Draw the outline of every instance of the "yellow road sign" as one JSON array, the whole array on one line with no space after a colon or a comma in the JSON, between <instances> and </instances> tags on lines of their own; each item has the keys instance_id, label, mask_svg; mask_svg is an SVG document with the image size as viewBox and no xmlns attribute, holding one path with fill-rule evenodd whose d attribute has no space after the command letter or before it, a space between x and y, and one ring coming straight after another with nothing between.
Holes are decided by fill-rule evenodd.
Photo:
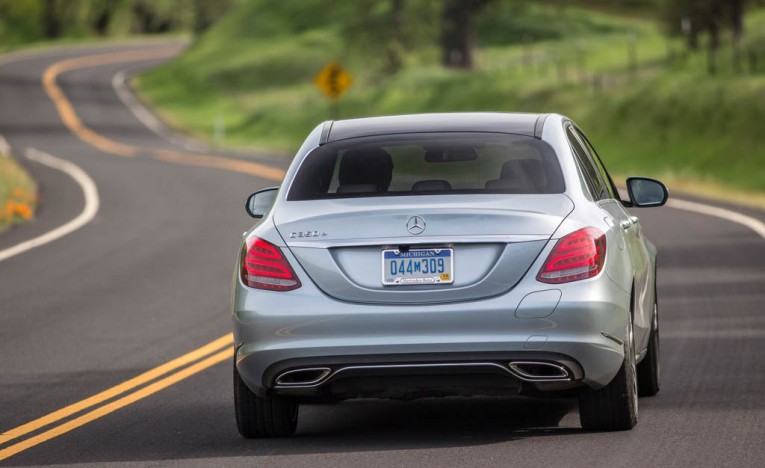
<instances>
[{"instance_id":1,"label":"yellow road sign","mask_svg":"<svg viewBox=\"0 0 765 468\"><path fill-rule=\"evenodd\" d=\"M333 100L337 99L346 92L353 82L351 75L341 66L339 62L334 61L327 64L314 78L314 82L319 89L328 97Z\"/></svg>"}]
</instances>

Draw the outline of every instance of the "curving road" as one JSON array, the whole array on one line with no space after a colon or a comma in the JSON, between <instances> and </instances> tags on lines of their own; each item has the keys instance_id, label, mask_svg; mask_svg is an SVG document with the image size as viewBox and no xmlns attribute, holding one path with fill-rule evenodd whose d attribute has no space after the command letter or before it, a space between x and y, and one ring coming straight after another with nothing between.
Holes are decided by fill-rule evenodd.
<instances>
[{"instance_id":1,"label":"curving road","mask_svg":"<svg viewBox=\"0 0 765 468\"><path fill-rule=\"evenodd\" d=\"M80 185L67 173L23 156L45 153L75 164L94 182L98 192L98 211L90 222L66 236L0 261L0 466L79 464L205 466L607 466L765 466L765 239L743 224L703 214L670 208L638 211L645 232L659 246L663 389L657 397L641 399L640 422L632 432L587 434L579 429L575 401L508 399L431 399L412 402L356 401L334 406L302 406L297 437L286 440L244 440L236 433L232 403L228 297L231 272L241 233L252 223L241 208L247 194L273 184L284 164L264 156L228 155L223 163L193 153L182 140L164 138L149 130L119 99L112 82L116 73L152 66L180 50L181 44L135 44L120 46L60 49L0 58L0 133L41 185L42 200L36 223L0 234L0 253L77 218L87 202ZM756 219L765 220L763 211L736 209Z\"/></svg>"}]
</instances>

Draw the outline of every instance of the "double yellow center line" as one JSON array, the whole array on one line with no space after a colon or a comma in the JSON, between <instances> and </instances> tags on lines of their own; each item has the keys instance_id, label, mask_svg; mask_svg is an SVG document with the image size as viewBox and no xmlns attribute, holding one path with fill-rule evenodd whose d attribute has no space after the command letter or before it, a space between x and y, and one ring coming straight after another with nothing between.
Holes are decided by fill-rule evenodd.
<instances>
[{"instance_id":1,"label":"double yellow center line","mask_svg":"<svg viewBox=\"0 0 765 468\"><path fill-rule=\"evenodd\" d=\"M233 358L233 335L227 334L199 348L83 400L0 434L0 461L82 426L162 390L225 360ZM45 70L42 79L43 88L55 105L61 119L71 132L84 142L106 153L127 157L145 156L170 163L218 169L247 174L274 181L282 181L284 170L262 164L234 159L179 151L140 147L115 141L94 131L85 125L58 84L57 79L60 74L69 71L108 64L162 58L174 55L179 51L177 47L83 56L56 62ZM11 445L9 443L26 436L26 438Z\"/></svg>"},{"instance_id":2,"label":"double yellow center line","mask_svg":"<svg viewBox=\"0 0 765 468\"><path fill-rule=\"evenodd\" d=\"M0 434L0 447L14 440L54 424L59 423L72 416L91 408L95 408L81 415L5 448L0 449L0 461L75 429L149 396L225 360L233 357L233 336L228 334L199 348L108 389L83 400Z\"/></svg>"}]
</instances>

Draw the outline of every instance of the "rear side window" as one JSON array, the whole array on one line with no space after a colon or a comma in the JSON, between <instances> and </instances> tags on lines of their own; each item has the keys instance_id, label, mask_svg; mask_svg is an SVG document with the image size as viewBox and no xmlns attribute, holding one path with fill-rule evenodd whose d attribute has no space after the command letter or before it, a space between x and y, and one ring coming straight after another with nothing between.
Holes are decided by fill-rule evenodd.
<instances>
[{"instance_id":1,"label":"rear side window","mask_svg":"<svg viewBox=\"0 0 765 468\"><path fill-rule=\"evenodd\" d=\"M390 135L350 139L325 144L307 155L296 175L288 194L288 200L303 200L379 196L484 193L537 194L564 193L565 187L559 164L553 149L547 144L529 136L488 133L432 133L424 134Z\"/></svg>"},{"instance_id":2,"label":"rear side window","mask_svg":"<svg viewBox=\"0 0 765 468\"><path fill-rule=\"evenodd\" d=\"M616 188L610 175L609 175L598 154L587 137L579 129L574 129L575 132L578 138L585 146L597 168L600 173L611 198L618 200L620 200L619 192Z\"/></svg>"},{"instance_id":3,"label":"rear side window","mask_svg":"<svg viewBox=\"0 0 765 468\"><path fill-rule=\"evenodd\" d=\"M600 178L598 170L588 155L587 151L574 133L573 127L568 126L566 133L577 163L584 178L586 186L591 195L594 200L599 200L606 197L607 193L606 187L604 183Z\"/></svg>"}]
</instances>

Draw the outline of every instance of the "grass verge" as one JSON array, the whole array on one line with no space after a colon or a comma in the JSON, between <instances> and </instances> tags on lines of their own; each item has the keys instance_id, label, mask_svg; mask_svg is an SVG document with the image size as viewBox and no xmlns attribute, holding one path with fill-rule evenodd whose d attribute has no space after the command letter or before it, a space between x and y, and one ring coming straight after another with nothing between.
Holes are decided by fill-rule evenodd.
<instances>
[{"instance_id":1,"label":"grass verge","mask_svg":"<svg viewBox=\"0 0 765 468\"><path fill-rule=\"evenodd\" d=\"M339 59L354 77L354 85L334 110L342 118L415 112L498 111L560 112L571 117L588 133L612 172L660 177L669 175L684 191L758 204L765 191L765 134L760 129L765 111L765 10L754 11L747 16L748 43L761 54L761 68L736 74L733 50L725 47L717 55L718 73L710 77L704 52L686 54L677 40L666 39L652 19L586 10L580 7L535 5L512 13L516 26L545 25L546 30L513 30L509 22L484 20L476 70L466 71L445 70L436 63L437 50L422 46L405 54L405 67L395 75L382 74L379 57L360 45L349 44L340 24L354 20L348 8L323 14L320 0L309 0L303 19L291 21L289 6L271 7L266 0L251 0L227 16L176 61L140 76L133 84L142 96L173 126L196 137L226 145L293 151L316 124L331 117L333 110L312 84L312 77L330 60ZM267 26L285 23L284 29Z\"/></svg>"},{"instance_id":2,"label":"grass verge","mask_svg":"<svg viewBox=\"0 0 765 468\"><path fill-rule=\"evenodd\" d=\"M31 177L10 155L0 153L0 232L12 225L30 221L33 217L37 202L37 185Z\"/></svg>"}]
</instances>

